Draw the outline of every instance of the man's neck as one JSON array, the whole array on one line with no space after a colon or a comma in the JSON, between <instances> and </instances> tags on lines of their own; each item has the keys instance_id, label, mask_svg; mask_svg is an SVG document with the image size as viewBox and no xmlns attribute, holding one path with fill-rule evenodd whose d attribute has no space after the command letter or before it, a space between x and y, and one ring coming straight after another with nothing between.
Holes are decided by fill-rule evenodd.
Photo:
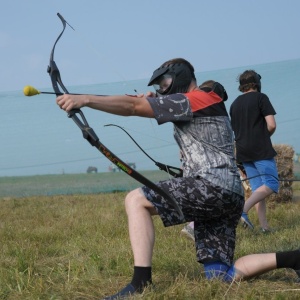
<instances>
[{"instance_id":1,"label":"man's neck","mask_svg":"<svg viewBox=\"0 0 300 300\"><path fill-rule=\"evenodd\" d=\"M188 92L191 92L196 90L200 90L200 89L197 84L197 83L193 81L193 83L192 81L189 87Z\"/></svg>"},{"instance_id":2,"label":"man's neck","mask_svg":"<svg viewBox=\"0 0 300 300\"><path fill-rule=\"evenodd\" d=\"M243 93L256 92L257 92L257 89L254 89L252 88L247 91L243 92Z\"/></svg>"}]
</instances>

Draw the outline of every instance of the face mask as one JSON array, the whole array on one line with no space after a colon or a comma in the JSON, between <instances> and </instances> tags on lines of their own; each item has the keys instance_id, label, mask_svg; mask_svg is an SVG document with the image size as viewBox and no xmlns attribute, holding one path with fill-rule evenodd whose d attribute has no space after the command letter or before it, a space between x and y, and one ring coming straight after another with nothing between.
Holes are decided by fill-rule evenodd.
<instances>
[{"instance_id":1,"label":"face mask","mask_svg":"<svg viewBox=\"0 0 300 300\"><path fill-rule=\"evenodd\" d=\"M168 93L172 86L173 82L173 76L170 74L163 74L165 75L161 75L155 83L153 83L153 86L156 91L159 95L165 95Z\"/></svg>"}]
</instances>

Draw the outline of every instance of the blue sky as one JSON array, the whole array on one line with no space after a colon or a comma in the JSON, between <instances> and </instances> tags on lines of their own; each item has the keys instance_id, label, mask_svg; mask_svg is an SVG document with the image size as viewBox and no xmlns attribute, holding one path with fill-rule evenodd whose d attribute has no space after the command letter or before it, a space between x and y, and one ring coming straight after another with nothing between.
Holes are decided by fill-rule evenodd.
<instances>
[{"instance_id":1,"label":"blue sky","mask_svg":"<svg viewBox=\"0 0 300 300\"><path fill-rule=\"evenodd\" d=\"M194 65L196 71L208 71L300 58L300 41L299 37L300 19L300 0L254 0L250 1L236 0L218 0L212 1L190 0L151 0L147 1L137 0L111 0L107 1L95 0L10 0L1 2L0 21L0 40L1 58L0 91L10 91L21 90L26 85L32 85L39 89L51 86L49 77L46 71L52 46L62 28L57 12L61 13L76 31L67 28L56 48L55 58L66 86L122 81L144 78L148 78L161 63L173 57L184 57Z\"/></svg>"}]
</instances>

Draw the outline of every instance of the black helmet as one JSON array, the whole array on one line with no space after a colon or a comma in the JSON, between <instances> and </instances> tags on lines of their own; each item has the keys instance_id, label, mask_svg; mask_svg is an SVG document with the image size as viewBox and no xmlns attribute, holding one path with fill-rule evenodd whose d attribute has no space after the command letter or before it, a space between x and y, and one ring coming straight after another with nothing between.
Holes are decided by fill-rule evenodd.
<instances>
[{"instance_id":1,"label":"black helmet","mask_svg":"<svg viewBox=\"0 0 300 300\"><path fill-rule=\"evenodd\" d=\"M207 80L209 81L206 81L199 86L200 90L202 90L208 93L212 91L222 98L223 101L225 101L229 98L228 97L227 93L223 85L218 82L211 80Z\"/></svg>"},{"instance_id":2,"label":"black helmet","mask_svg":"<svg viewBox=\"0 0 300 300\"><path fill-rule=\"evenodd\" d=\"M195 75L188 66L184 63L173 63L166 65L164 65L155 70L147 86L151 86L153 85L157 93L161 95L165 95L177 93L185 93L187 92L192 80L195 79Z\"/></svg>"}]
</instances>

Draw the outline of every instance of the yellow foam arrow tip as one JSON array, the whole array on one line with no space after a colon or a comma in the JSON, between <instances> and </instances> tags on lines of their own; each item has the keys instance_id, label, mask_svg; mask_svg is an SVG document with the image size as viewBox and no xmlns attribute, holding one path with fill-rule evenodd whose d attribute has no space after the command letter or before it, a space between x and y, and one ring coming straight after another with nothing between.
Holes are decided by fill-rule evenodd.
<instances>
[{"instance_id":1,"label":"yellow foam arrow tip","mask_svg":"<svg viewBox=\"0 0 300 300\"><path fill-rule=\"evenodd\" d=\"M29 86L25 86L23 90L24 95L27 96L31 96L35 95L40 94L40 91L39 91L33 87L28 85Z\"/></svg>"}]
</instances>

